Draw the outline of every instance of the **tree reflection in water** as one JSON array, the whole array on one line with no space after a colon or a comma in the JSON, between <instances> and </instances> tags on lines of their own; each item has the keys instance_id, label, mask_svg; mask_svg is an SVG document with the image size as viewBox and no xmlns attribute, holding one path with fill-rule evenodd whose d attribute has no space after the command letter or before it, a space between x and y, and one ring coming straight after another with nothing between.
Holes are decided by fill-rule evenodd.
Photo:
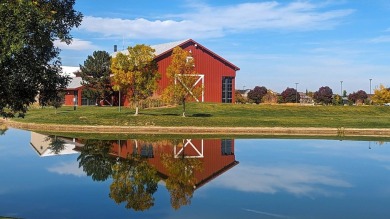
<instances>
[{"instance_id":1,"label":"tree reflection in water","mask_svg":"<svg viewBox=\"0 0 390 219\"><path fill-rule=\"evenodd\" d=\"M8 129L6 125L4 125L0 124L0 135L4 135L5 133Z\"/></svg>"},{"instance_id":2,"label":"tree reflection in water","mask_svg":"<svg viewBox=\"0 0 390 219\"><path fill-rule=\"evenodd\" d=\"M53 152L54 154L58 154L63 150L65 149L65 141L62 139L54 135L49 135L51 136L46 137L45 141L49 141L49 147Z\"/></svg>"},{"instance_id":3,"label":"tree reflection in water","mask_svg":"<svg viewBox=\"0 0 390 219\"><path fill-rule=\"evenodd\" d=\"M194 173L195 170L202 170L202 162L198 159L190 158L186 159L183 157L179 158L175 158L171 155L162 155L162 162L164 166L168 171L169 176L166 180L166 187L170 193L171 197L171 204L173 208L177 210L183 205L188 205L191 203L191 199L196 188L196 179Z\"/></svg>"},{"instance_id":4,"label":"tree reflection in water","mask_svg":"<svg viewBox=\"0 0 390 219\"><path fill-rule=\"evenodd\" d=\"M110 150L112 145L112 141L94 140L85 140L84 145L81 149L79 157L77 159L79 162L79 167L82 167L84 172L89 176L91 176L94 181L104 181L108 179L112 174L112 165L115 164L115 158L109 155Z\"/></svg>"},{"instance_id":5,"label":"tree reflection in water","mask_svg":"<svg viewBox=\"0 0 390 219\"><path fill-rule=\"evenodd\" d=\"M113 165L113 181L110 187L110 192L109 196L117 203L127 202L126 208L131 209L131 208L137 211L141 210L142 211L148 209L154 205L154 199L153 195L157 190L157 186L158 180L157 173L156 169L147 162L147 160L137 155L131 156L127 159L120 159L117 163Z\"/></svg>"},{"instance_id":6,"label":"tree reflection in water","mask_svg":"<svg viewBox=\"0 0 390 219\"><path fill-rule=\"evenodd\" d=\"M171 200L171 204L174 209L179 209L182 205L187 205L191 203L191 199L196 188L197 182L195 175L195 171L201 171L203 167L201 159L190 158L186 157L183 145L183 140L145 141L128 141L133 143L126 143L127 148L133 148L127 152L127 156L119 154L115 154L114 149L116 141L88 140L84 140L84 146L80 148L80 154L77 160L79 161L79 167L83 167L83 170L96 181L103 181L111 177L113 181L110 187L109 197L113 199L117 204L126 203L125 208L132 209L138 211L143 211L148 209L153 206L155 200L153 195L157 190L160 176L165 179L166 188L170 192ZM159 160L165 169L164 173L159 173L156 167L151 164L150 159ZM145 156L142 151L146 146L160 152L152 156ZM179 157L175 157L173 150L173 146L182 147L183 149ZM120 149L123 145L117 145ZM141 149L141 153L138 150Z\"/></svg>"}]
</instances>

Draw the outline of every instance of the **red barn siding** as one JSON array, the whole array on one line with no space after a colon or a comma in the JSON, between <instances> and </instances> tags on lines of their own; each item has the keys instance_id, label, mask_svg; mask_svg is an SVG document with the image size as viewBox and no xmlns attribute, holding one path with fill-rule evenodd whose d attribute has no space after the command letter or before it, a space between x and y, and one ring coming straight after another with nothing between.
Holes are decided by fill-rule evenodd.
<instances>
[{"instance_id":1,"label":"red barn siding","mask_svg":"<svg viewBox=\"0 0 390 219\"><path fill-rule=\"evenodd\" d=\"M191 40L190 40L180 46L187 51L191 51L193 57L195 62L195 71L199 74L204 74L204 102L222 102L222 77L233 77L232 102L234 103L235 78L238 68L217 55L206 48ZM166 76L166 68L170 65L171 61L171 56L172 50L169 52L159 56L156 59L158 63L160 73L162 77L159 83L159 88L157 92L159 95L167 87L169 82Z\"/></svg>"},{"instance_id":2,"label":"red barn siding","mask_svg":"<svg viewBox=\"0 0 390 219\"><path fill-rule=\"evenodd\" d=\"M77 101L77 105L79 106L81 105L81 101L82 97L81 98L82 89L80 88L78 89L70 89L66 90L64 101L64 105L71 106L75 105L74 104L75 90L77 93L77 97L78 95Z\"/></svg>"}]
</instances>

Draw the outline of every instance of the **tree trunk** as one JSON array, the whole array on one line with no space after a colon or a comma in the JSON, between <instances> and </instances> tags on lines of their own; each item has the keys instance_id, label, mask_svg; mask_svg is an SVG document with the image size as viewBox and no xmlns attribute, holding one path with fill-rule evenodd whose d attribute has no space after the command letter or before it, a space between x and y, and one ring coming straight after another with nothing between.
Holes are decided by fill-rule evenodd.
<instances>
[{"instance_id":1,"label":"tree trunk","mask_svg":"<svg viewBox=\"0 0 390 219\"><path fill-rule=\"evenodd\" d=\"M183 112L182 117L186 117L185 112L186 111L185 104L185 97L182 101L183 108Z\"/></svg>"},{"instance_id":2,"label":"tree trunk","mask_svg":"<svg viewBox=\"0 0 390 219\"><path fill-rule=\"evenodd\" d=\"M135 106L136 110L134 116L138 116L139 109L138 105L138 101L135 102L136 106L136 108Z\"/></svg>"}]
</instances>

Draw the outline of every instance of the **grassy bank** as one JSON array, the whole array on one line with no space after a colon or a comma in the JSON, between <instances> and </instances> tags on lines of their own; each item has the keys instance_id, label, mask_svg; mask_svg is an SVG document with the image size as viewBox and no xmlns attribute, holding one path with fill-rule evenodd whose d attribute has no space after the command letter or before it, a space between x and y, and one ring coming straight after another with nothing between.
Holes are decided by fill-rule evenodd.
<instances>
[{"instance_id":1,"label":"grassy bank","mask_svg":"<svg viewBox=\"0 0 390 219\"><path fill-rule=\"evenodd\" d=\"M187 117L181 117L181 106L169 108L145 109L141 110L139 116L133 116L134 109L124 108L119 112L118 107L79 107L75 110L71 107L63 107L57 110L57 114L53 108L35 109L30 109L24 119L20 118L14 118L15 121L30 123L55 124L96 125L123 126L185 126L208 127L323 127L336 128L340 127L351 128L390 128L390 107L378 106L297 106L275 105L250 105L195 103L190 103L187 107Z\"/></svg>"}]
</instances>

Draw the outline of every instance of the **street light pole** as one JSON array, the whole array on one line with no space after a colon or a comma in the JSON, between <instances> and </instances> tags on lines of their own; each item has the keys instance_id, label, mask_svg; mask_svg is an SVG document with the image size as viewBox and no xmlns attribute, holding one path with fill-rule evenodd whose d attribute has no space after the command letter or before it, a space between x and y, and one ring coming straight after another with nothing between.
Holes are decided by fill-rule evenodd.
<instances>
[{"instance_id":1,"label":"street light pole","mask_svg":"<svg viewBox=\"0 0 390 219\"><path fill-rule=\"evenodd\" d=\"M341 85L341 90L340 95L342 98L343 94L342 85L343 81L340 81Z\"/></svg>"},{"instance_id":2,"label":"street light pole","mask_svg":"<svg viewBox=\"0 0 390 219\"><path fill-rule=\"evenodd\" d=\"M372 79L369 79L370 83L370 89L369 93L371 96L371 83Z\"/></svg>"},{"instance_id":3,"label":"street light pole","mask_svg":"<svg viewBox=\"0 0 390 219\"><path fill-rule=\"evenodd\" d=\"M298 95L297 85L300 83L295 83L296 87L296 104L298 101L297 97Z\"/></svg>"}]
</instances>

